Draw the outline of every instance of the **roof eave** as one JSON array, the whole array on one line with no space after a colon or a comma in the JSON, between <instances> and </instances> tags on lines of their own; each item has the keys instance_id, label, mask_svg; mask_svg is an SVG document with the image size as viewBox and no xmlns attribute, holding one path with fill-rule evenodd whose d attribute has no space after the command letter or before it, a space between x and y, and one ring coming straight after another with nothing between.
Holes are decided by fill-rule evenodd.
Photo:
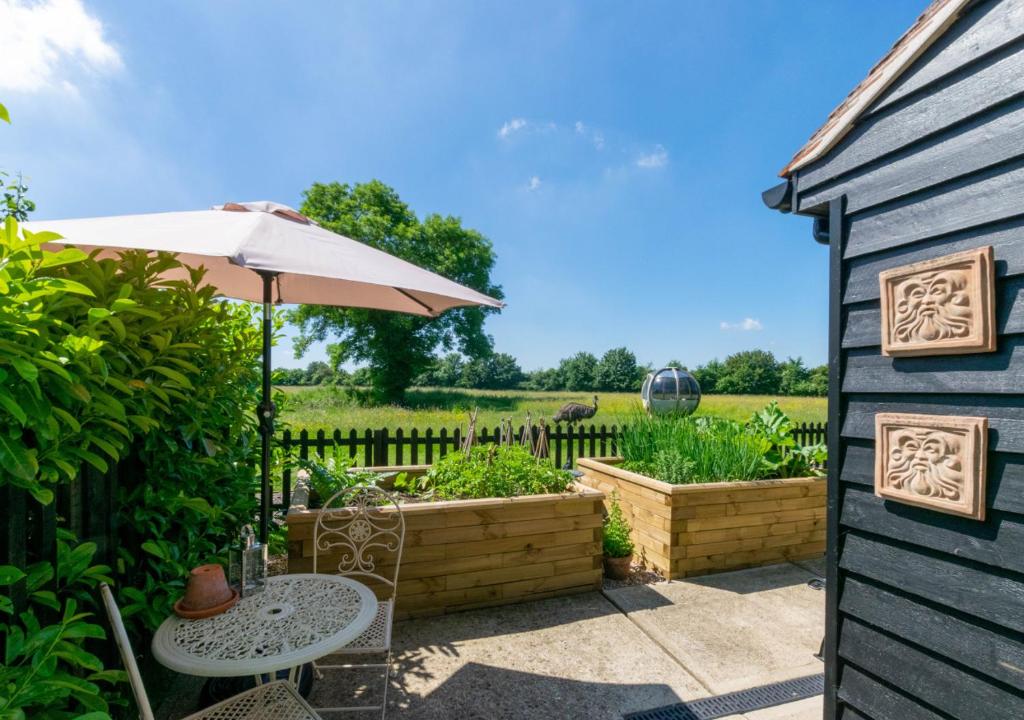
<instances>
[{"instance_id":1,"label":"roof eave","mask_svg":"<svg viewBox=\"0 0 1024 720\"><path fill-rule=\"evenodd\" d=\"M779 177L787 177L797 170L821 158L834 147L852 128L857 120L928 47L950 27L971 0L934 0L911 28L906 31L884 57L874 66L869 74L830 115L825 124L819 128L779 173Z\"/></svg>"}]
</instances>

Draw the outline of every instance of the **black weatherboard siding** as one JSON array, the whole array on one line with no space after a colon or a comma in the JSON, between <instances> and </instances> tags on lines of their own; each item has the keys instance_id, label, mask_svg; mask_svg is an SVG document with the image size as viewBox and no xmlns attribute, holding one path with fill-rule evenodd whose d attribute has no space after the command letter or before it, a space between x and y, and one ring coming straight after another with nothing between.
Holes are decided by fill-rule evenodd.
<instances>
[{"instance_id":1,"label":"black weatherboard siding","mask_svg":"<svg viewBox=\"0 0 1024 720\"><path fill-rule=\"evenodd\" d=\"M798 213L827 219L830 235L830 417L829 535L826 659L826 718L865 720L1014 720L1024 718L1024 0L990 0L974 3L863 113L842 140L816 161L792 173L792 206ZM987 245L995 249L997 351L956 356L897 358L881 356L879 271ZM882 500L873 494L875 414L883 412L989 417L986 520L981 522Z\"/></svg>"}]
</instances>

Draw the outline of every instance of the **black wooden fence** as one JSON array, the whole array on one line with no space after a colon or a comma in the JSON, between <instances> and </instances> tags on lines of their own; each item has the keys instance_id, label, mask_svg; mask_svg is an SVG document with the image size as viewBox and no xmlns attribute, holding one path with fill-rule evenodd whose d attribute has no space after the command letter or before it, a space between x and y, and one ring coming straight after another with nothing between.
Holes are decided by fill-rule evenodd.
<instances>
[{"instance_id":1,"label":"black wooden fence","mask_svg":"<svg viewBox=\"0 0 1024 720\"><path fill-rule=\"evenodd\" d=\"M132 472L128 462L111 467L110 472L102 473L86 465L74 481L54 486L55 501L44 505L35 500L27 491L9 484L0 487L0 521L2 525L0 536L0 565L11 565L23 569L36 562L47 561L56 565L57 555L57 528L61 527L72 531L80 542L96 542L97 550L93 560L94 564L116 565L116 550L119 543L116 506L117 486L126 472ZM21 580L7 589L17 613L27 608L25 580ZM51 580L44 589L53 590L55 581Z\"/></svg>"},{"instance_id":2,"label":"black wooden fence","mask_svg":"<svg viewBox=\"0 0 1024 720\"><path fill-rule=\"evenodd\" d=\"M461 446L463 439L462 428L434 430L430 428L421 431L415 428L411 430L381 428L358 431L353 429L345 433L338 429L329 433L321 429L315 432L285 430L277 442L284 453L304 460L315 456L323 460L329 453L341 452L363 467L428 464ZM576 457L601 457L617 455L617 426L566 426L548 426L549 456L556 467L561 467L567 462L571 464ZM803 423L791 431L800 445L826 442L826 423ZM287 508L290 504L292 485L292 472L287 463L282 473L281 493L274 501L275 508ZM500 427L477 429L476 442L481 444L498 442L502 435ZM521 438L525 427L521 426L515 430L514 438ZM535 439L539 428L533 427Z\"/></svg>"}]
</instances>

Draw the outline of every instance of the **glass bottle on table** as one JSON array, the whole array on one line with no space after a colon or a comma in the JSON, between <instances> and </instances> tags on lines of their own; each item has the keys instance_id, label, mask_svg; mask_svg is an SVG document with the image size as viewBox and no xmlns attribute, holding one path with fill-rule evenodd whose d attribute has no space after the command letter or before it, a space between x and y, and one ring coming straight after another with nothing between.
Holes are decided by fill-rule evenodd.
<instances>
[{"instance_id":1,"label":"glass bottle on table","mask_svg":"<svg viewBox=\"0 0 1024 720\"><path fill-rule=\"evenodd\" d=\"M264 589L266 579L268 558L267 546L258 541L251 525L245 525L240 534L240 541L238 550L231 553L231 576L233 583L236 583L241 597L247 597L260 592Z\"/></svg>"}]
</instances>

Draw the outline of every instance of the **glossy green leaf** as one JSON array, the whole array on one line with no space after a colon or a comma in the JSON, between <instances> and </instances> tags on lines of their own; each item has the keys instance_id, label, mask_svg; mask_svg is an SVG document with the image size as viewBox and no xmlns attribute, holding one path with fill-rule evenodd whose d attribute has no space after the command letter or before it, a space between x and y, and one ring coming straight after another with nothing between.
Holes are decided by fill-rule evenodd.
<instances>
[{"instance_id":1,"label":"glossy green leaf","mask_svg":"<svg viewBox=\"0 0 1024 720\"><path fill-rule=\"evenodd\" d=\"M0 431L0 465L14 477L23 481L30 482L34 480L38 470L35 450L28 450L20 439L12 438Z\"/></svg>"}]
</instances>

